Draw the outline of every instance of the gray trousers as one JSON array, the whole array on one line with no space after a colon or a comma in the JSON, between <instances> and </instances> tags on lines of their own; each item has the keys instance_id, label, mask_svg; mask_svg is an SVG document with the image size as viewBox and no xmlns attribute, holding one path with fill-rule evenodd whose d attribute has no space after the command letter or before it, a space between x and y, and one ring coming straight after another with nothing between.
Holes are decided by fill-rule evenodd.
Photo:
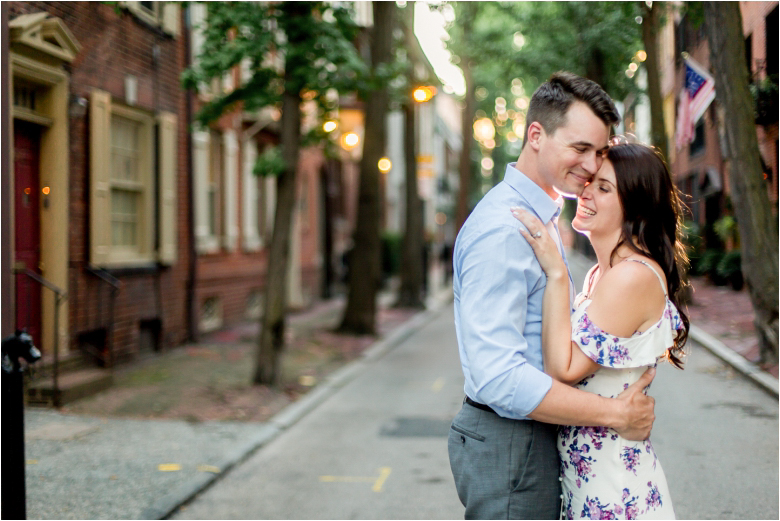
<instances>
[{"instance_id":1,"label":"gray trousers","mask_svg":"<svg viewBox=\"0 0 780 521\"><path fill-rule=\"evenodd\" d=\"M465 508L465 519L558 519L560 514L561 492L559 477L559 459L556 446L557 436L557 426L529 420L514 420L503 418L492 412L479 409L465 403L453 421L449 434L448 445L450 463L459 497Z\"/></svg>"}]
</instances>

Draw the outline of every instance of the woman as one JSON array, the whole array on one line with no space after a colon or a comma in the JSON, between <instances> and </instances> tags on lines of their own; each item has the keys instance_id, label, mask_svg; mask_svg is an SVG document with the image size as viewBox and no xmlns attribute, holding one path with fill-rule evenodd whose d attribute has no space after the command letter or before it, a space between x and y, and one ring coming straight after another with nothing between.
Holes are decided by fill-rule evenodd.
<instances>
[{"instance_id":1,"label":"woman","mask_svg":"<svg viewBox=\"0 0 780 521\"><path fill-rule=\"evenodd\" d=\"M572 227L589 238L599 262L587 274L582 293L576 298L574 314L570 315L568 272L556 245L538 218L513 207L512 211L530 232L520 229L531 245L547 277L543 306L542 339L545 371L555 379L599 395L615 397L662 358L680 367L689 324L686 314L680 308L681 274L686 258L680 240L681 204L662 157L651 148L637 144L612 145L599 172L581 194ZM629 442L607 427L561 426L558 439L563 491L563 510L566 518L615 519L673 519L674 513L665 478L650 441Z\"/></svg>"}]
</instances>

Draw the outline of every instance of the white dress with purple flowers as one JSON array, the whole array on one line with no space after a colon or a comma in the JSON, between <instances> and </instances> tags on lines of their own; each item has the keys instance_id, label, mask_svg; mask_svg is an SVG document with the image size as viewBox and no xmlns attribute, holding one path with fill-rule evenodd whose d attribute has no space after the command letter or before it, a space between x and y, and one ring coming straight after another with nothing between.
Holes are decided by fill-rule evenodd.
<instances>
[{"instance_id":1,"label":"white dress with purple flowers","mask_svg":"<svg viewBox=\"0 0 780 521\"><path fill-rule=\"evenodd\" d=\"M558 444L561 467L563 497L562 516L569 519L674 519L675 515L665 477L650 440L642 442L627 441L612 429L605 427L560 426ZM588 317L587 310L591 302L582 292L575 302L579 302L572 317L572 341L577 343L587 356L603 367L577 384L577 388L608 397L615 397L640 378L648 366L655 366L659 357L673 344L677 331L683 327L678 310L667 297L663 315L659 321L644 332L638 332L629 338L615 337L599 329ZM666 288L657 272L658 277L666 295ZM646 262L636 260L650 267Z\"/></svg>"}]
</instances>

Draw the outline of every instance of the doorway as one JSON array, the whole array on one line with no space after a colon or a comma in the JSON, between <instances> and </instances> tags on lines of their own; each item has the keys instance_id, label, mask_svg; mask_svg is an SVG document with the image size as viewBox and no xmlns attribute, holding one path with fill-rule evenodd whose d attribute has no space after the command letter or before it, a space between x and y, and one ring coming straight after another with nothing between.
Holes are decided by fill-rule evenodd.
<instances>
[{"instance_id":1,"label":"doorway","mask_svg":"<svg viewBox=\"0 0 780 521\"><path fill-rule=\"evenodd\" d=\"M40 138L41 131L38 125L14 119L14 198L15 266L22 266L40 275L41 248L40 241L40 174L39 170ZM39 347L43 344L41 334L41 285L24 274L16 274L15 302L16 316L16 329L25 329L32 337L35 343Z\"/></svg>"}]
</instances>

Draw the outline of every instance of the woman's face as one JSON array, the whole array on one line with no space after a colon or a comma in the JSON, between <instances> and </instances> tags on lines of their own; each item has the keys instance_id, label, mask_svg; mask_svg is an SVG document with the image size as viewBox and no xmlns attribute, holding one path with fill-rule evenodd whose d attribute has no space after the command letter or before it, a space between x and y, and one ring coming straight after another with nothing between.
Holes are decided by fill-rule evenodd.
<instances>
[{"instance_id":1,"label":"woman's face","mask_svg":"<svg viewBox=\"0 0 780 521\"><path fill-rule=\"evenodd\" d=\"M591 237L598 236L608 236L612 234L619 235L623 220L623 212L618 195L615 171L610 161L604 160L603 164L590 183L586 186L578 200L577 212L571 224L574 229Z\"/></svg>"}]
</instances>

